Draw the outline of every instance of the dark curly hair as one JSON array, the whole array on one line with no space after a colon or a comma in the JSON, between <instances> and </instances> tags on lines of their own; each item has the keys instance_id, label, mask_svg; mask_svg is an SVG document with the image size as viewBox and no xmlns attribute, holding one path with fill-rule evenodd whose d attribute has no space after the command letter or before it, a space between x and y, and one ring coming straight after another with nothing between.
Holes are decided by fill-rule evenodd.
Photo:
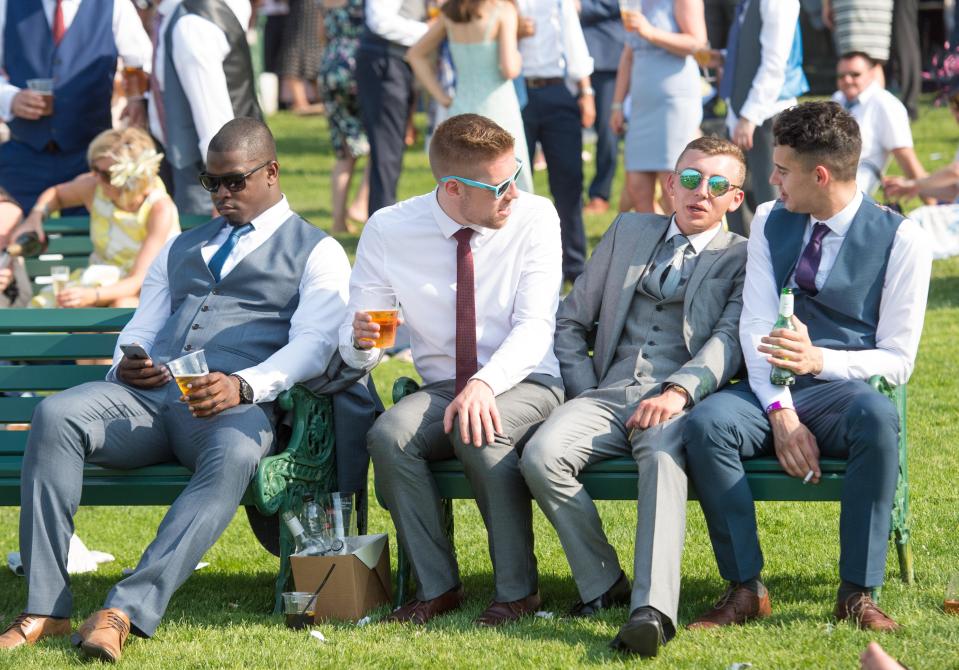
<instances>
[{"instance_id":1,"label":"dark curly hair","mask_svg":"<svg viewBox=\"0 0 959 670\"><path fill-rule=\"evenodd\" d=\"M805 102L792 107L777 115L773 128L776 145L791 147L807 167L812 168L819 164L825 166L836 179L842 181L855 181L862 143L858 124L853 117L836 102L829 101Z\"/></svg>"}]
</instances>

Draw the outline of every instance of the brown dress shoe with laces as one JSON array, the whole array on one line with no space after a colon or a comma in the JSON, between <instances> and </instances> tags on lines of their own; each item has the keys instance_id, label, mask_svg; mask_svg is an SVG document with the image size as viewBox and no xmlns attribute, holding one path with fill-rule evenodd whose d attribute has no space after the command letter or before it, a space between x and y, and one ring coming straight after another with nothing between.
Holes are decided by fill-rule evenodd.
<instances>
[{"instance_id":1,"label":"brown dress shoe with laces","mask_svg":"<svg viewBox=\"0 0 959 670\"><path fill-rule=\"evenodd\" d=\"M0 636L0 649L13 649L25 644L34 644L39 640L45 637L64 636L69 635L71 631L70 619L29 614L24 612L17 616L14 620Z\"/></svg>"},{"instance_id":2,"label":"brown dress shoe with laces","mask_svg":"<svg viewBox=\"0 0 959 670\"><path fill-rule=\"evenodd\" d=\"M389 622L412 623L422 625L437 616L457 609L461 606L464 598L464 591L461 585L433 599L422 601L414 599L394 611L383 620Z\"/></svg>"},{"instance_id":3,"label":"brown dress shoe with laces","mask_svg":"<svg viewBox=\"0 0 959 670\"><path fill-rule=\"evenodd\" d=\"M733 624L742 624L753 619L771 616L771 609L768 591L761 597L743 585L730 585L711 610L702 615L686 626L688 630L706 629Z\"/></svg>"},{"instance_id":4,"label":"brown dress shoe with laces","mask_svg":"<svg viewBox=\"0 0 959 670\"><path fill-rule=\"evenodd\" d=\"M82 623L72 638L73 644L80 646L81 652L89 657L111 662L116 662L120 659L123 646L130 632L130 621L128 616L121 610L114 608L98 610Z\"/></svg>"},{"instance_id":5,"label":"brown dress shoe with laces","mask_svg":"<svg viewBox=\"0 0 959 670\"><path fill-rule=\"evenodd\" d=\"M541 601L539 593L536 592L525 598L509 602L492 602L489 606L474 622L477 626L492 627L514 622L522 617L534 612L540 607Z\"/></svg>"},{"instance_id":6,"label":"brown dress shoe with laces","mask_svg":"<svg viewBox=\"0 0 959 670\"><path fill-rule=\"evenodd\" d=\"M891 632L899 630L901 626L879 608L868 593L857 592L850 595L843 601L837 602L834 614L835 618L840 621L849 619L861 629L882 632Z\"/></svg>"}]
</instances>

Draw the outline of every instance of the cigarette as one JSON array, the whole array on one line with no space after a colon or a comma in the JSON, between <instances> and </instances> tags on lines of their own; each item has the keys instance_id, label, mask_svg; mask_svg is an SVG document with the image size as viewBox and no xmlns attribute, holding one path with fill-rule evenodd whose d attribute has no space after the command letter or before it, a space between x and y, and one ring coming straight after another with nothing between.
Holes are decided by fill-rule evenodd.
<instances>
[{"instance_id":1,"label":"cigarette","mask_svg":"<svg viewBox=\"0 0 959 670\"><path fill-rule=\"evenodd\" d=\"M814 475L814 471L813 470L809 470L805 476L802 482L804 485L810 482L810 481Z\"/></svg>"}]
</instances>

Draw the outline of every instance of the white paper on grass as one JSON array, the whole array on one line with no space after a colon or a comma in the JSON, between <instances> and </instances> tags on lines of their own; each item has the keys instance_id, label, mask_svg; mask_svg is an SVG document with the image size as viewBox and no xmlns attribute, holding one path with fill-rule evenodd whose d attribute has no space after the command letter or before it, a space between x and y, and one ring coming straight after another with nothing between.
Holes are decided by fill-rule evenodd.
<instances>
[{"instance_id":1,"label":"white paper on grass","mask_svg":"<svg viewBox=\"0 0 959 670\"><path fill-rule=\"evenodd\" d=\"M67 564L69 574L82 574L96 571L99 564L114 561L115 557L108 553L88 549L76 534L71 536ZM8 552L7 557L7 564L10 570L19 576L25 576L20 552Z\"/></svg>"}]
</instances>

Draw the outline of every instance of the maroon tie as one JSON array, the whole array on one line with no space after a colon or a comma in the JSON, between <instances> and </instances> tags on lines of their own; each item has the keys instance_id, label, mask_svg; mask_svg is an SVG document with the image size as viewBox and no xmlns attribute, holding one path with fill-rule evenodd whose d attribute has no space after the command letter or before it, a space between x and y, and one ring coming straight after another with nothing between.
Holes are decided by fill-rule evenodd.
<instances>
[{"instance_id":1,"label":"maroon tie","mask_svg":"<svg viewBox=\"0 0 959 670\"><path fill-rule=\"evenodd\" d=\"M831 231L827 225L817 222L814 226L810 239L802 253L795 271L795 280L798 286L811 295L817 295L817 290L815 284L815 278L819 268L822 251L822 239Z\"/></svg>"},{"instance_id":2,"label":"maroon tie","mask_svg":"<svg viewBox=\"0 0 959 670\"><path fill-rule=\"evenodd\" d=\"M63 13L62 0L57 0L53 19L52 34L55 45L59 45L62 40L66 30Z\"/></svg>"},{"instance_id":3,"label":"maroon tie","mask_svg":"<svg viewBox=\"0 0 959 670\"><path fill-rule=\"evenodd\" d=\"M455 393L460 393L470 378L478 369L476 345L476 322L474 288L474 268L470 240L474 231L468 228L463 228L453 235L457 241L457 281L456 304L456 370Z\"/></svg>"},{"instance_id":4,"label":"maroon tie","mask_svg":"<svg viewBox=\"0 0 959 670\"><path fill-rule=\"evenodd\" d=\"M151 103L156 111L159 123L164 136L163 139L164 144L169 142L169 138L166 137L165 114L162 92L157 75L157 58L159 42L162 36L160 32L160 27L164 18L163 14L156 12L153 19L152 31L153 49L152 69L150 75Z\"/></svg>"}]
</instances>

